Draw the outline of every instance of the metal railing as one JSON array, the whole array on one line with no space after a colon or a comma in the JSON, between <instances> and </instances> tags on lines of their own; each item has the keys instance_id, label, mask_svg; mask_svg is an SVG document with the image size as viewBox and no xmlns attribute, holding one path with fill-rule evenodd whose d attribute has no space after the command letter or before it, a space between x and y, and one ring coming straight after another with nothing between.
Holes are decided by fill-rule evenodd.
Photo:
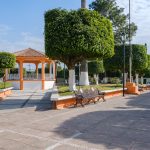
<instances>
[{"instance_id":1,"label":"metal railing","mask_svg":"<svg viewBox=\"0 0 150 150\"><path fill-rule=\"evenodd\" d=\"M37 77L36 73L29 73L24 75L23 74L23 79L26 80L41 80L42 79L42 75L40 74L39 73ZM19 80L20 79L19 74L9 74L8 76L8 80ZM49 74L45 74L45 80L54 80L54 76Z\"/></svg>"}]
</instances>

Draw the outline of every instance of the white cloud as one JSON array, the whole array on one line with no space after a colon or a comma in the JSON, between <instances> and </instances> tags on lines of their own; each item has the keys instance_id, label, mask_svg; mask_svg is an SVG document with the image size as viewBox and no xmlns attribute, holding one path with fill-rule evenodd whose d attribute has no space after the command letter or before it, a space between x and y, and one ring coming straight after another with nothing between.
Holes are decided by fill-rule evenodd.
<instances>
[{"instance_id":1,"label":"white cloud","mask_svg":"<svg viewBox=\"0 0 150 150\"><path fill-rule=\"evenodd\" d=\"M6 26L0 25L0 51L6 51L13 52L24 49L29 48L29 47L35 49L39 50L44 51L44 40L43 36L40 37L32 35L31 33L23 32L16 36L18 37L18 38L14 40L12 39L13 40L8 40L9 32L11 28L10 28Z\"/></svg>"},{"instance_id":2,"label":"white cloud","mask_svg":"<svg viewBox=\"0 0 150 150\"><path fill-rule=\"evenodd\" d=\"M148 51L150 54L150 27L149 29L150 21L150 16L149 18L150 10L150 0L131 0L131 21L135 22L137 24L138 28L138 30L136 36L134 38L133 43L137 43L142 44L147 43L148 45ZM125 12L128 13L129 11L129 1L127 0L128 1L117 0L118 5L124 8L125 8Z\"/></svg>"}]
</instances>

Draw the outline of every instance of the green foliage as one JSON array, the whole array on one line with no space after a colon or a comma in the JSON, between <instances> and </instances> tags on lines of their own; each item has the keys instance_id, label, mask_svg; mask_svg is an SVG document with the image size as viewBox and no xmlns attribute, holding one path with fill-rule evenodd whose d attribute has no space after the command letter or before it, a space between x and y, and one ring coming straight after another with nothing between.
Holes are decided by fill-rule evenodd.
<instances>
[{"instance_id":1,"label":"green foliage","mask_svg":"<svg viewBox=\"0 0 150 150\"><path fill-rule=\"evenodd\" d=\"M3 89L7 88L12 87L12 83L8 82L0 82L0 89Z\"/></svg>"},{"instance_id":2,"label":"green foliage","mask_svg":"<svg viewBox=\"0 0 150 150\"><path fill-rule=\"evenodd\" d=\"M109 77L116 77L121 78L122 76L122 72L120 70L114 71L110 69L110 71L106 71L106 76Z\"/></svg>"},{"instance_id":3,"label":"green foliage","mask_svg":"<svg viewBox=\"0 0 150 150\"><path fill-rule=\"evenodd\" d=\"M5 74L4 69L1 69L0 67L0 77L1 79L4 75Z\"/></svg>"},{"instance_id":4,"label":"green foliage","mask_svg":"<svg viewBox=\"0 0 150 150\"><path fill-rule=\"evenodd\" d=\"M9 68L13 68L14 67L16 62L16 58L15 55L7 52L0 52L0 68L4 68L2 69Z\"/></svg>"},{"instance_id":5,"label":"green foliage","mask_svg":"<svg viewBox=\"0 0 150 150\"><path fill-rule=\"evenodd\" d=\"M59 60L67 65L68 69L73 69L76 63L80 62L85 59L94 58L106 58L112 56L114 53L114 36L113 34L111 22L107 19L101 16L98 12L85 9L73 10L70 11L58 9L52 9L54 10L50 10L45 13L45 45L46 55L52 58L52 59Z\"/></svg>"},{"instance_id":6,"label":"green foliage","mask_svg":"<svg viewBox=\"0 0 150 150\"><path fill-rule=\"evenodd\" d=\"M100 14L109 19L110 19L113 25L115 38L115 44L121 44L122 42L122 35L123 29L125 29L125 33L127 38L125 39L128 40L129 36L128 38L129 33L128 20L129 15L127 14L126 16L124 13L124 8L119 8L121 7L117 6L116 0L96 0L92 2L89 7L94 10L98 11ZM137 25L136 27L135 23L131 23L131 36L132 38L135 34L137 30Z\"/></svg>"},{"instance_id":7,"label":"green foliage","mask_svg":"<svg viewBox=\"0 0 150 150\"><path fill-rule=\"evenodd\" d=\"M142 71L144 72L143 75L148 78L150 78L150 55L148 53L147 58L147 68L144 70Z\"/></svg>"},{"instance_id":8,"label":"green foliage","mask_svg":"<svg viewBox=\"0 0 150 150\"><path fill-rule=\"evenodd\" d=\"M60 78L64 78L64 73L65 75L65 79L68 79L69 75L69 73L68 69L64 69L66 70L63 69L61 70L57 70L57 77Z\"/></svg>"},{"instance_id":9,"label":"green foliage","mask_svg":"<svg viewBox=\"0 0 150 150\"><path fill-rule=\"evenodd\" d=\"M132 45L132 65L133 73L141 73L141 71L143 71L147 66L147 51L145 46L144 45L140 45L134 44L136 45ZM116 46L115 49L115 54L112 58L108 59L106 59L104 65L105 63L105 69L108 71L118 71L118 70L122 71L123 67L123 45L119 45L121 46ZM125 50L126 48L126 53L125 57L126 63L126 72L128 72L129 64L129 57L130 49L129 45L126 45Z\"/></svg>"},{"instance_id":10,"label":"green foliage","mask_svg":"<svg viewBox=\"0 0 150 150\"><path fill-rule=\"evenodd\" d=\"M104 73L105 70L104 69L103 60L94 60L96 61L92 61L88 63L88 70L89 74L93 74L91 75L95 74Z\"/></svg>"}]
</instances>

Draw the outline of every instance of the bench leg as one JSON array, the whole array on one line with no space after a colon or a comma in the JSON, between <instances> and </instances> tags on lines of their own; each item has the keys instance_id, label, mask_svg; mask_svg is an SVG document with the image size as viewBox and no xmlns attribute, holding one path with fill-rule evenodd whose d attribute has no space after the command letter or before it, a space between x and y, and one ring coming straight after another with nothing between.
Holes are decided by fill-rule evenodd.
<instances>
[{"instance_id":1,"label":"bench leg","mask_svg":"<svg viewBox=\"0 0 150 150\"><path fill-rule=\"evenodd\" d=\"M104 103L106 101L104 97L105 96L102 97Z\"/></svg>"},{"instance_id":2,"label":"bench leg","mask_svg":"<svg viewBox=\"0 0 150 150\"><path fill-rule=\"evenodd\" d=\"M75 107L77 107L78 103L83 107L84 107L83 100L82 99L78 99L77 101L76 99L76 102L74 106Z\"/></svg>"}]
</instances>

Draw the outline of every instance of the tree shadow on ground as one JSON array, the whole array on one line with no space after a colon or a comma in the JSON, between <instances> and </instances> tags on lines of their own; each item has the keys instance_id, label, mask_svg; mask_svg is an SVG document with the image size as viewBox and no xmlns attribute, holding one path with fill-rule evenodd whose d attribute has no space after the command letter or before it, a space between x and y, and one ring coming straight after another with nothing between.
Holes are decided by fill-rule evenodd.
<instances>
[{"instance_id":1,"label":"tree shadow on ground","mask_svg":"<svg viewBox=\"0 0 150 150\"><path fill-rule=\"evenodd\" d=\"M138 97L127 98L128 100L126 109L118 109L106 111L97 111L81 114L77 116L67 120L61 124L60 125L59 127L55 128L55 133L64 138L68 138L72 137L72 141L71 139L68 143L80 145L81 147L85 148L108 149L117 149L121 150L134 149L149 150L150 148L150 112L149 108L150 102L149 98L150 94L149 92Z\"/></svg>"},{"instance_id":2,"label":"tree shadow on ground","mask_svg":"<svg viewBox=\"0 0 150 150\"><path fill-rule=\"evenodd\" d=\"M130 97L126 99L129 99L128 104L127 102L127 106L133 107L146 109L150 109L150 92L145 92L147 93L144 93L138 96L131 98L133 97L130 98Z\"/></svg>"},{"instance_id":3,"label":"tree shadow on ground","mask_svg":"<svg viewBox=\"0 0 150 150\"><path fill-rule=\"evenodd\" d=\"M52 101L50 100L51 96L51 92L46 92L44 95L44 96L39 102L37 105L35 110L38 111L46 111L52 109Z\"/></svg>"}]
</instances>

